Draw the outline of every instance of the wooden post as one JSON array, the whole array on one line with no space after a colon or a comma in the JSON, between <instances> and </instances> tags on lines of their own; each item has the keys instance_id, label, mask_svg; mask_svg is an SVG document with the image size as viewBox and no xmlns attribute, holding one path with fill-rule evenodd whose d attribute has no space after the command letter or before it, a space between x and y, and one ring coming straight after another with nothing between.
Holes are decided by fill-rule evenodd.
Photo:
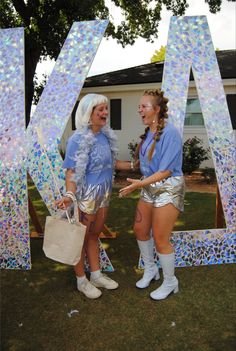
<instances>
[{"instance_id":1,"label":"wooden post","mask_svg":"<svg viewBox=\"0 0 236 351\"><path fill-rule=\"evenodd\" d=\"M216 209L215 226L217 228L223 228L225 227L225 223L223 209L220 194L218 185L217 184L216 195Z\"/></svg>"},{"instance_id":2,"label":"wooden post","mask_svg":"<svg viewBox=\"0 0 236 351\"><path fill-rule=\"evenodd\" d=\"M104 224L103 230L102 231L99 235L99 238L116 238L116 232L111 232L109 228Z\"/></svg>"},{"instance_id":3,"label":"wooden post","mask_svg":"<svg viewBox=\"0 0 236 351\"><path fill-rule=\"evenodd\" d=\"M28 198L29 212L30 216L36 231L39 235L43 233L43 229L39 220L38 216L31 200L28 194Z\"/></svg>"}]
</instances>

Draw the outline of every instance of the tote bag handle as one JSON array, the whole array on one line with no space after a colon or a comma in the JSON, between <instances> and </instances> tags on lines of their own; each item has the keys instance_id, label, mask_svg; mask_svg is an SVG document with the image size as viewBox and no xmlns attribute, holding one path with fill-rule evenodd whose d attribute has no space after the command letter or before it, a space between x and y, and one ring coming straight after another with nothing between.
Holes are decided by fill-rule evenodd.
<instances>
[{"instance_id":1,"label":"tote bag handle","mask_svg":"<svg viewBox=\"0 0 236 351\"><path fill-rule=\"evenodd\" d=\"M65 210L67 218L70 224L71 223L79 223L78 206L77 200L75 194L74 194L71 192L66 192L66 197L70 198L73 202L74 209L74 213L72 217L70 217L68 212L69 211Z\"/></svg>"}]
</instances>

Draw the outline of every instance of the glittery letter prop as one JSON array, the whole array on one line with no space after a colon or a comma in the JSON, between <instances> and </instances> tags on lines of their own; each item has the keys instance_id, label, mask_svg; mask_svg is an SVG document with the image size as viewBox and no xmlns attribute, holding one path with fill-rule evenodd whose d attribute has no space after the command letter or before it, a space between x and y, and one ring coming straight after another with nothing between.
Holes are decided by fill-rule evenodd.
<instances>
[{"instance_id":1,"label":"glittery letter prop","mask_svg":"<svg viewBox=\"0 0 236 351\"><path fill-rule=\"evenodd\" d=\"M9 101L1 106L2 115L1 119L3 136L7 140L6 127L6 121L9 121L10 129L9 133L14 147L15 155L9 154L6 146L6 159L1 166L1 178L6 183L1 186L3 206L3 231L4 235L3 248L3 260L1 266L5 268L30 268L29 239L26 184L26 169L29 172L39 192L51 213L55 212L53 204L55 198L59 197L59 191L63 193L64 181L64 174L61 167L62 160L58 150L58 145L86 77L95 54L108 23L108 21L74 22L52 72L25 134L24 129L24 110L22 110L24 104L21 100L21 111L16 103L19 99L19 86L22 87L23 101L24 97L23 85L24 77L19 82L19 51L12 48L4 48L3 54L5 62L3 73L5 90L1 91L4 97L7 91L17 88L17 100L9 93ZM105 270L112 270L113 268L104 250L100 249L101 267ZM21 29L21 40L14 40L14 47L18 48L20 41L23 47L23 29ZM44 148L42 148L42 142L38 140L38 129L43 133ZM16 160L19 170L12 164L14 158ZM49 164L45 155L44 147L50 160ZM9 65L10 60L15 60L13 66ZM12 28L8 33L14 37ZM22 120L21 125L16 121L17 118ZM27 151L26 156L23 151L24 146ZM2 47L5 40L2 35ZM6 165L11 165L7 171ZM14 135L18 136L17 143ZM5 198L7 193L10 199ZM25 155L28 159L25 163ZM22 179L18 179L20 173ZM10 74L13 67L12 77ZM22 73L24 67L22 63ZM13 112L13 102L15 107ZM24 228L20 221L24 223Z\"/></svg>"},{"instance_id":2,"label":"glittery letter prop","mask_svg":"<svg viewBox=\"0 0 236 351\"><path fill-rule=\"evenodd\" d=\"M25 115L24 76L24 32L23 28L18 28L14 29L4 29L0 30L0 229L1 251L1 268L16 268L21 267L26 269L30 269L29 229L28 220L27 188L26 171L24 163L26 156L24 145Z\"/></svg>"},{"instance_id":3,"label":"glittery letter prop","mask_svg":"<svg viewBox=\"0 0 236 351\"><path fill-rule=\"evenodd\" d=\"M226 229L215 229L197 230L186 232L174 232L173 239L176 255L176 267L186 266L231 263L235 262L236 207L236 144L219 69L208 26L207 20L205 16L197 17L172 17L170 25L164 70L162 88L169 99L169 118L176 126L182 135L183 131L188 91L190 68L192 68L195 80L213 159L226 222ZM144 264L141 259L140 266Z\"/></svg>"},{"instance_id":4,"label":"glittery letter prop","mask_svg":"<svg viewBox=\"0 0 236 351\"><path fill-rule=\"evenodd\" d=\"M176 266L235 263L236 207L236 144L219 69L207 21L205 16L185 17L181 18L175 17L171 18L163 79L163 89L169 100L169 117L182 133L184 125L190 68L192 69L198 93L214 164L226 223L226 229L210 229L185 232L175 232L173 237L176 253Z\"/></svg>"}]
</instances>

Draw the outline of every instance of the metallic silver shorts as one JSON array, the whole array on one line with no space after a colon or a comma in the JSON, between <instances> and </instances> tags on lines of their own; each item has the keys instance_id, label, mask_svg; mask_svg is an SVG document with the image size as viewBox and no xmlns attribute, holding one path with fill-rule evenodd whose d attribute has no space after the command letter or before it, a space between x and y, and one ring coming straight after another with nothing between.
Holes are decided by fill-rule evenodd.
<instances>
[{"instance_id":1,"label":"metallic silver shorts","mask_svg":"<svg viewBox=\"0 0 236 351\"><path fill-rule=\"evenodd\" d=\"M106 181L102 183L94 185L89 184L85 184L82 189L81 192L77 193L76 195L78 202L78 206L82 212L89 214L95 214L98 210L100 208L104 207L108 207L111 195L112 189L112 185L111 181Z\"/></svg>"},{"instance_id":2,"label":"metallic silver shorts","mask_svg":"<svg viewBox=\"0 0 236 351\"><path fill-rule=\"evenodd\" d=\"M172 203L178 210L183 211L184 207L184 201L185 187L184 176L172 176L159 182L153 183L149 185L142 188L140 195L140 199L146 202L153 204L154 207L161 207L170 203Z\"/></svg>"}]
</instances>

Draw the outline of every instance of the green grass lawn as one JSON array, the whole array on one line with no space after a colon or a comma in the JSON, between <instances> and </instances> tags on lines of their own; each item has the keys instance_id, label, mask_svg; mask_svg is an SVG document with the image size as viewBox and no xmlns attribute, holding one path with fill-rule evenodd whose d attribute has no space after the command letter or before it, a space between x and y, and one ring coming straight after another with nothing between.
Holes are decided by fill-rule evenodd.
<instances>
[{"instance_id":1,"label":"green grass lawn","mask_svg":"<svg viewBox=\"0 0 236 351\"><path fill-rule=\"evenodd\" d=\"M209 193L187 192L185 196L185 206L184 211L179 217L176 223L174 230L185 230L206 229L215 228L215 201L216 201L214 193ZM119 231L119 228L123 226L132 228L134 217L136 205L139 198L139 192L136 192L127 197L123 199L118 198L118 189L114 189L110 208L107 223L114 229Z\"/></svg>"},{"instance_id":2,"label":"green grass lawn","mask_svg":"<svg viewBox=\"0 0 236 351\"><path fill-rule=\"evenodd\" d=\"M175 226L174 230L188 230L214 228L215 226L215 193L209 193L187 192L185 196L185 207L184 211L180 216ZM123 226L132 228L132 222L133 222L136 205L139 197L139 192L134 193L124 199L118 198L118 188L114 188L112 198L111 204L107 221L107 224L115 230L123 229ZM49 213L38 192L32 184L29 187L29 194L32 199L40 221L44 228L45 218ZM31 221L30 222L30 230L33 231L35 230Z\"/></svg>"},{"instance_id":3,"label":"green grass lawn","mask_svg":"<svg viewBox=\"0 0 236 351\"><path fill-rule=\"evenodd\" d=\"M180 292L163 301L152 301L148 294L159 286L159 282L152 283L149 288L141 290L135 288L135 283L142 274L137 268L139 254L132 227L135 206L138 198L137 193L125 199L119 199L115 188L107 221L108 228L117 232L117 239L103 239L102 241L115 270L110 276L119 282L120 288L114 291L103 291L103 295L98 300L92 301L77 292L73 268L48 260L42 252L42 238L31 239L32 269L28 271L2 270L1 275L1 350L8 351L230 351L235 349L235 264L180 268L176 268L176 274L180 282ZM185 211L176 224L176 230L214 228L215 194L187 193ZM30 189L31 197L36 199L35 205L42 221L45 216L45 208L37 198L37 193ZM79 312L68 315L73 309Z\"/></svg>"}]
</instances>

